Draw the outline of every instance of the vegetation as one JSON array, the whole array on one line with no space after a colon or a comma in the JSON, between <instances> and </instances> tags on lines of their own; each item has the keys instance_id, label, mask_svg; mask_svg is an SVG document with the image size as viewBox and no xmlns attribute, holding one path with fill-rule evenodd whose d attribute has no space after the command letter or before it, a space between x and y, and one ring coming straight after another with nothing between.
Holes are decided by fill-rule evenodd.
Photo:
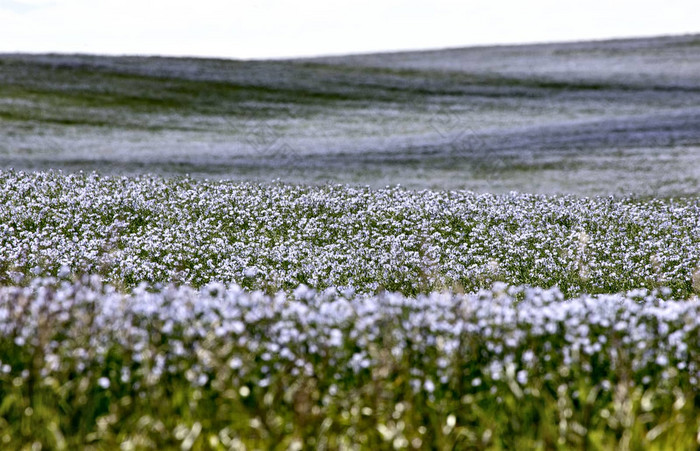
<instances>
[{"instance_id":1,"label":"vegetation","mask_svg":"<svg viewBox=\"0 0 700 451\"><path fill-rule=\"evenodd\" d=\"M0 175L0 376L0 441L7 449L113 449L175 448L188 449L611 449L696 449L700 444L699 348L700 300L699 201L521 195L482 195L465 192L246 184L143 177L136 178L4 171Z\"/></svg>"}]
</instances>

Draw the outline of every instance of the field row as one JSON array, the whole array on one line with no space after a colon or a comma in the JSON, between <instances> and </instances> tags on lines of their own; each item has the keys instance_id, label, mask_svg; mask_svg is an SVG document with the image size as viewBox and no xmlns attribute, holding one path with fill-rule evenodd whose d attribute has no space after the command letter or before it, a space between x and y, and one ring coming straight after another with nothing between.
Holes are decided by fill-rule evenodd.
<instances>
[{"instance_id":1,"label":"field row","mask_svg":"<svg viewBox=\"0 0 700 451\"><path fill-rule=\"evenodd\" d=\"M362 293L375 293L385 290L411 295L445 289L470 292L501 281L514 285L557 287L568 297L582 293L615 293L637 288L667 288L675 298L686 298L700 291L700 202L696 200L637 200L626 198L591 198L518 194L502 195L481 194L459 191L412 191L400 188L373 189L342 186L309 187L278 184L264 185L150 177L127 178L54 172L36 173L1 171L0 176L0 284L23 285L33 277L96 274L121 289L129 289L144 281L153 284L180 283L197 287L215 281L273 293L281 289L290 291L302 284L321 290L330 287Z\"/></svg>"},{"instance_id":2,"label":"field row","mask_svg":"<svg viewBox=\"0 0 700 451\"><path fill-rule=\"evenodd\" d=\"M622 442L634 448L693 449L700 443L697 384L700 377L700 301L696 298L682 301L662 300L657 293L641 290L616 295L582 296L566 299L560 291L496 284L490 289L467 295L439 293L409 297L396 293L356 295L329 289L320 293L302 285L291 294L280 292L271 296L213 282L199 289L170 286L154 291L140 285L130 294L122 294L93 276L74 282L35 278L25 287L0 287L0 439L13 446L37 440L50 448L94 446L210 448L297 449L302 445L329 449L378 447L451 449L455 446L528 449L562 447L607 448Z\"/></svg>"}]
</instances>

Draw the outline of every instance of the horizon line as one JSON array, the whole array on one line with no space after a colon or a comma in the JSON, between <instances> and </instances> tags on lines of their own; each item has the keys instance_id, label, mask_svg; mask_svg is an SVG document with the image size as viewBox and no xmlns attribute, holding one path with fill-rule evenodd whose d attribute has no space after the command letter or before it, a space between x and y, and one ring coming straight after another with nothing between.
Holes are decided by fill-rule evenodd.
<instances>
[{"instance_id":1,"label":"horizon line","mask_svg":"<svg viewBox=\"0 0 700 451\"><path fill-rule=\"evenodd\" d=\"M609 43L626 41L659 40L664 39L700 37L700 31L686 33L624 36L608 37L589 39L580 39L545 41L533 41L502 43L490 43L480 44L401 49L374 50L342 53L333 53L275 57L247 58L210 55L135 53L108 52L104 53L82 52L30 51L0 51L0 56L16 55L37 56L77 56L100 57L131 58L191 59L252 62L296 61L363 56L420 53L474 49L502 48L515 47L542 47L552 45L562 45L592 43Z\"/></svg>"}]
</instances>

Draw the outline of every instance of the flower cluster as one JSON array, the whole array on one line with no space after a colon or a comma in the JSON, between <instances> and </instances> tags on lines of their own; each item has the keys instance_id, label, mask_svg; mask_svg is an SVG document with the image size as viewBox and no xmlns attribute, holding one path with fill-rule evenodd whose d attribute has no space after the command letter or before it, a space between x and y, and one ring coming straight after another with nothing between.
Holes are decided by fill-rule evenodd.
<instances>
[{"instance_id":1,"label":"flower cluster","mask_svg":"<svg viewBox=\"0 0 700 451\"><path fill-rule=\"evenodd\" d=\"M694 400L684 398L696 388L700 374L700 300L663 300L655 292L636 290L623 294L565 298L559 290L509 286L501 283L473 294L434 293L413 297L387 292L375 295L361 295L329 289L319 292L302 285L292 293L279 292L272 296L214 282L199 289L170 286L154 291L142 285L127 295L101 283L98 276L73 283L51 279L35 279L26 287L0 287L1 386L6 394L48 391L43 398L80 399L98 415L130 416L134 402L172 397L175 387L186 387L189 412L218 412L224 403L229 408L219 421L204 423L204 428L229 428L237 415L252 421L237 432L243 441L252 423L260 434L299 433L304 424L337 415L340 420L331 430L346 436L368 416L387 428L374 431L392 438L427 440L417 432L425 417L408 418L405 409L398 413L378 411L378 403L421 405L469 435L479 431L480 441L488 422L474 411L489 404L509 412L519 405L539 405L552 396L561 407L558 422L562 439L603 422L609 430L620 429L624 407L619 390L655 393L656 399L641 408L648 416L649 430L666 419L669 405L695 412ZM110 411L94 399L112 399ZM588 413L572 406L585 404ZM3 411L9 424L13 414ZM131 408L118 410L121 401Z\"/></svg>"},{"instance_id":2,"label":"flower cluster","mask_svg":"<svg viewBox=\"0 0 700 451\"><path fill-rule=\"evenodd\" d=\"M312 187L169 179L147 176L132 178L47 172L31 173L0 171L0 280L6 284L24 284L33 277L99 273L109 283L130 289L142 281L154 284L178 283L199 286L215 281L273 293L280 289L290 291L302 284L321 290L330 287L364 293L395 291L410 295L446 289L472 291L489 287L494 281L558 288L567 296L583 293L614 293L631 289L668 287L676 297L687 297L697 290L694 276L700 263L700 203L696 200L637 200L626 198L588 198L518 194L502 195L407 190L400 188L373 189L341 186Z\"/></svg>"}]
</instances>

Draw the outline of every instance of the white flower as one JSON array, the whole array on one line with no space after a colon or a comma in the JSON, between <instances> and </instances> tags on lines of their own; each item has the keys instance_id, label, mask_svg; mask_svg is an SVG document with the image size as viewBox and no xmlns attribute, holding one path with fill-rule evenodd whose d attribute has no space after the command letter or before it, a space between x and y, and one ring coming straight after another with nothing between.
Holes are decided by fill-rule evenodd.
<instances>
[{"instance_id":1,"label":"white flower","mask_svg":"<svg viewBox=\"0 0 700 451\"><path fill-rule=\"evenodd\" d=\"M100 377L97 382L100 387L106 390L107 389L110 387L110 380L106 377Z\"/></svg>"},{"instance_id":2,"label":"white flower","mask_svg":"<svg viewBox=\"0 0 700 451\"><path fill-rule=\"evenodd\" d=\"M64 265L61 266L57 274L59 278L64 278L68 277L71 273L71 270L69 266L64 264Z\"/></svg>"},{"instance_id":3,"label":"white flower","mask_svg":"<svg viewBox=\"0 0 700 451\"><path fill-rule=\"evenodd\" d=\"M657 365L664 367L668 365L669 361L667 356L663 354L659 354L656 358L656 360L655 360Z\"/></svg>"},{"instance_id":4,"label":"white flower","mask_svg":"<svg viewBox=\"0 0 700 451\"><path fill-rule=\"evenodd\" d=\"M521 370L517 372L517 374L516 379L519 384L524 385L527 383L528 379L528 375L527 371L523 370Z\"/></svg>"}]
</instances>

